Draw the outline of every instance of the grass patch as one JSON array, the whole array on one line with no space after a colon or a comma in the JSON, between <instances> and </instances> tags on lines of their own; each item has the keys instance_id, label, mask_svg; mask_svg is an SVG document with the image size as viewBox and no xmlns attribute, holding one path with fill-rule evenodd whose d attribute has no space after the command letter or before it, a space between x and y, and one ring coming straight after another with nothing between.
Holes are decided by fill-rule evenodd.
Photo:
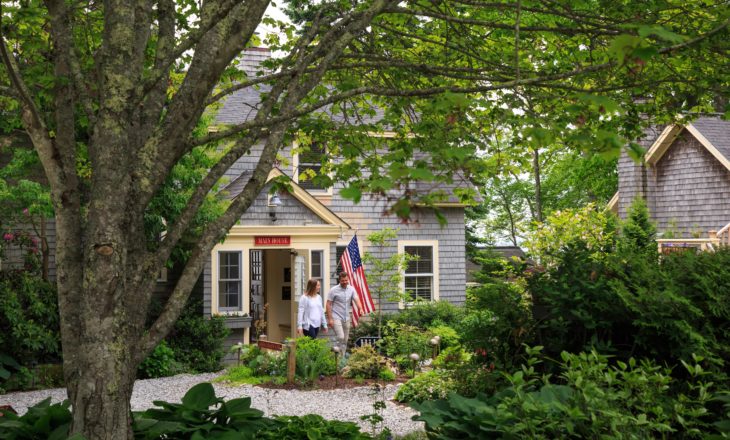
<instances>
[{"instance_id":1,"label":"grass patch","mask_svg":"<svg viewBox=\"0 0 730 440\"><path fill-rule=\"evenodd\" d=\"M217 382L221 382L233 385L244 385L242 384L257 385L272 382L277 384L286 382L286 378L279 376L255 376L252 369L246 366L236 366L227 368L225 374L220 376L213 381Z\"/></svg>"}]
</instances>

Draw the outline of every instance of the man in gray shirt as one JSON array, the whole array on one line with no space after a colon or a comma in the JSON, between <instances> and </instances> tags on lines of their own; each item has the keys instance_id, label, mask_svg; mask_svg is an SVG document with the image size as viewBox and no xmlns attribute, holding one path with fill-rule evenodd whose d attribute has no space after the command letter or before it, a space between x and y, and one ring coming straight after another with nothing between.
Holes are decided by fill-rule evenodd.
<instances>
[{"instance_id":1,"label":"man in gray shirt","mask_svg":"<svg viewBox=\"0 0 730 440\"><path fill-rule=\"evenodd\" d=\"M361 304L354 288L349 285L349 278L346 272L339 273L339 283L331 288L329 292L326 304L326 309L328 324L329 328L334 328L341 352L344 354L347 348L351 323L351 314L353 302L359 310L363 310Z\"/></svg>"}]
</instances>

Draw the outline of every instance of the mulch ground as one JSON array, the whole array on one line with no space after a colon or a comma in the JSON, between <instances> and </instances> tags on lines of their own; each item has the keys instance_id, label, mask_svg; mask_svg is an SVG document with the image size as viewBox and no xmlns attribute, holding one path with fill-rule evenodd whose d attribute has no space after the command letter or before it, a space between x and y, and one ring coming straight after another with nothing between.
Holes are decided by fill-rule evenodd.
<instances>
[{"instance_id":1,"label":"mulch ground","mask_svg":"<svg viewBox=\"0 0 730 440\"><path fill-rule=\"evenodd\" d=\"M370 386L377 384L383 385L392 384L403 383L407 381L410 377L398 377L393 381L386 382L378 379L358 379L330 376L324 376L310 384L292 383L294 384L280 384L268 383L256 385L265 388L274 389L297 390L323 390L346 389L357 387Z\"/></svg>"}]
</instances>

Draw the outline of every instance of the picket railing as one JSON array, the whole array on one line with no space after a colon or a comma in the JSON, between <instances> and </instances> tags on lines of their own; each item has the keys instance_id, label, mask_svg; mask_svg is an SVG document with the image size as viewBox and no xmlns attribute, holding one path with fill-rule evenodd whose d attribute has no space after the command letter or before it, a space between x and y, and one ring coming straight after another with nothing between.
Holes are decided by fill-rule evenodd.
<instances>
[{"instance_id":1,"label":"picket railing","mask_svg":"<svg viewBox=\"0 0 730 440\"><path fill-rule=\"evenodd\" d=\"M657 242L659 248L659 252L663 254L668 254L674 252L691 251L713 251L722 246L730 246L730 223L717 231L709 231L707 237L687 239L658 239Z\"/></svg>"}]
</instances>

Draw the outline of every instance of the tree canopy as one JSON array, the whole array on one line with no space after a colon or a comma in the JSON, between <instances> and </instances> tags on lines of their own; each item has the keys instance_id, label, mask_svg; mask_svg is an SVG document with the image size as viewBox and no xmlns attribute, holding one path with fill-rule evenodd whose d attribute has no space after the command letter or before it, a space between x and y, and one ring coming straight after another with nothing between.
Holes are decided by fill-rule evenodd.
<instances>
[{"instance_id":1,"label":"tree canopy","mask_svg":"<svg viewBox=\"0 0 730 440\"><path fill-rule=\"evenodd\" d=\"M21 0L2 2L0 92L3 131L24 130L41 161L50 190L57 230L57 274L65 375L74 412L73 430L91 438L130 438L129 400L136 366L170 330L216 241L238 220L264 186L280 149L299 135L335 139L340 163L331 170L331 180L348 182L341 195L357 201L365 193L388 194L395 214L408 218L414 207L438 200L443 194L415 194L412 186L420 180L437 190L440 183L501 171L502 162L478 157L485 140L494 134L485 120L507 129L516 154L553 145L613 153L640 131L643 113L667 119L683 110L707 110L723 100L728 89L728 7L720 0L660 0L649 2L588 0L444 1L430 0L284 1L291 23L264 17L269 1L183 0L132 1ZM199 147L222 152L197 170L190 189L166 213L166 234L158 244L148 215L178 166L196 155ZM223 211L201 219L198 213L228 167L256 145L261 146L257 166L242 192ZM143 324L156 274L185 236L190 240L183 272L159 319L148 328ZM263 97L247 120L207 132L199 131L201 117L210 116L232 92L258 86ZM263 44L282 56L265 63L257 74L247 74L236 66L244 48ZM388 129L397 136L385 146L367 134ZM256 34L261 23L279 30L271 34Z\"/></svg>"}]
</instances>

